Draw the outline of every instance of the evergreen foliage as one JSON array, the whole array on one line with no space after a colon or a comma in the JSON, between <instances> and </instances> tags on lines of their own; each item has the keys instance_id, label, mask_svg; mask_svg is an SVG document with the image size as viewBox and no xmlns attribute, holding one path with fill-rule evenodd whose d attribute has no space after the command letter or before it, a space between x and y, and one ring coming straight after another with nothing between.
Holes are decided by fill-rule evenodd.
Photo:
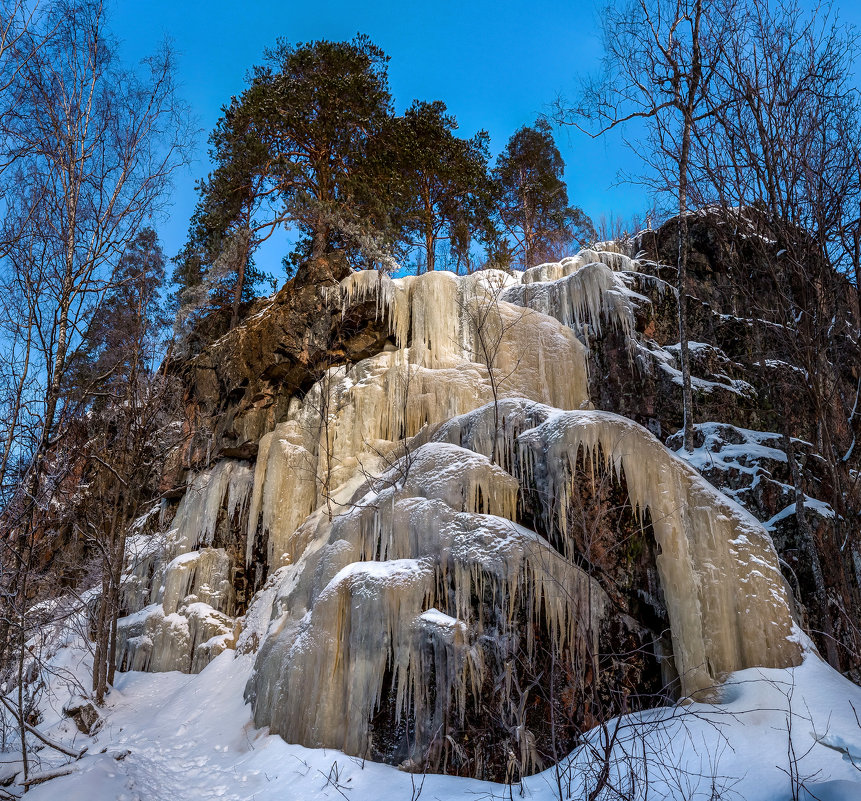
<instances>
[{"instance_id":1,"label":"evergreen foliage","mask_svg":"<svg viewBox=\"0 0 861 801\"><path fill-rule=\"evenodd\" d=\"M161 355L169 320L161 294L165 278L165 258L153 228L144 228L133 239L119 261L108 289L91 316L81 344L70 357L67 381L67 389L82 402L97 395L113 394L115 388L128 380L132 372L142 372L142 364L151 368Z\"/></svg>"},{"instance_id":2,"label":"evergreen foliage","mask_svg":"<svg viewBox=\"0 0 861 801\"><path fill-rule=\"evenodd\" d=\"M388 56L363 34L349 41L318 41L296 44L281 40L265 54L265 64L252 68L246 90L227 105L209 140L213 171L198 184L199 200L190 224L187 243L175 260L177 328L191 350L236 326L264 275L253 265L256 248L281 227L295 232L297 241L282 263L290 276L302 262L341 250L353 266L388 269L417 256L416 270L434 270L441 261L463 272L477 267L476 253L485 252L484 266L507 267L516 260L526 267L594 237L593 225L580 209L570 207L562 175L564 166L548 123L541 121L514 134L490 175L488 134L483 130L468 138L457 137L458 123L442 101L414 101L402 115L395 116L387 78Z\"/></svg>"},{"instance_id":3,"label":"evergreen foliage","mask_svg":"<svg viewBox=\"0 0 861 801\"><path fill-rule=\"evenodd\" d=\"M198 183L199 201L190 222L188 241L175 262L174 280L186 294L178 297L178 307L186 306L186 315L193 317L203 313L221 312L225 318L229 309L231 327L237 323L240 306L254 298L256 286L267 277L253 265L254 248L272 233L277 222L266 205L268 197L265 187L265 155L248 114L234 97L210 137L210 156L215 168L208 178ZM229 248L231 257L229 263L224 263L224 254ZM199 290L205 284L205 292Z\"/></svg>"},{"instance_id":4,"label":"evergreen foliage","mask_svg":"<svg viewBox=\"0 0 861 801\"><path fill-rule=\"evenodd\" d=\"M254 286L264 276L252 266L255 248L281 225L292 225L301 236L285 263L294 267L305 258L321 256L340 246L360 250L369 239L367 226L359 211L369 208L367 184L372 182L366 156L369 141L381 130L389 116L391 103L386 74L387 56L361 34L349 42L319 41L295 45L282 40L266 54L266 64L252 69L249 87L226 107L209 141L214 170L198 187L200 198L191 223L187 245L177 258L174 279L179 285L180 328L197 322L201 317L221 317L220 322L209 321L210 338L237 324L240 306L252 298Z\"/></svg>"},{"instance_id":5,"label":"evergreen foliage","mask_svg":"<svg viewBox=\"0 0 861 801\"><path fill-rule=\"evenodd\" d=\"M489 135L483 130L468 140L453 135L459 126L442 101L425 102L416 100L402 117L393 119L390 152L396 166L400 205L394 212L404 243L423 250L425 268L432 271L436 265L438 243L448 241L452 255L458 263L469 262L473 237L492 243L495 237L492 224L493 190L488 177Z\"/></svg>"},{"instance_id":6,"label":"evergreen foliage","mask_svg":"<svg viewBox=\"0 0 861 801\"><path fill-rule=\"evenodd\" d=\"M497 211L502 229L513 238L512 256L525 268L546 261L558 259L567 252L582 247L595 237L595 231L591 221L581 209L569 206L567 189L563 180L564 162L554 141L550 124L539 118L532 127L524 126L513 135L498 158L493 175L498 200Z\"/></svg>"},{"instance_id":7,"label":"evergreen foliage","mask_svg":"<svg viewBox=\"0 0 861 801\"><path fill-rule=\"evenodd\" d=\"M266 53L267 64L253 69L251 85L240 100L253 120L266 157L267 188L280 202L280 220L293 223L303 236L296 250L297 257L322 256L349 238L339 220L350 222L351 200L355 197L358 185L368 177L364 169L369 141L380 131L390 114L391 104L386 67L389 58L365 36L357 35L351 42L318 41L295 46L283 40Z\"/></svg>"}]
</instances>

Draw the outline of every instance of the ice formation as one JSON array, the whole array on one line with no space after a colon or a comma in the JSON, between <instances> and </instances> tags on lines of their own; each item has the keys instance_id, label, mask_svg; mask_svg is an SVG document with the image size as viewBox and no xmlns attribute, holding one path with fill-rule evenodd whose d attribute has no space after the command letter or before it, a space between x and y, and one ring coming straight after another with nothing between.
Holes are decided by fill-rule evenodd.
<instances>
[{"instance_id":1,"label":"ice formation","mask_svg":"<svg viewBox=\"0 0 861 801\"><path fill-rule=\"evenodd\" d=\"M579 332L588 324L599 337L602 332L602 325L608 325L621 330L629 338L633 329L633 310L629 299L632 294L613 270L604 263L594 262L562 275L554 280L524 283L510 288L504 294L505 299L522 306L531 308L556 319ZM625 258L616 253L619 259Z\"/></svg>"},{"instance_id":2,"label":"ice formation","mask_svg":"<svg viewBox=\"0 0 861 801\"><path fill-rule=\"evenodd\" d=\"M648 509L659 550L657 564L670 619L674 656L685 695L709 688L730 672L752 666L783 667L800 663L801 650L793 638L793 622L788 595L771 538L754 516L713 488L696 470L662 446L649 431L624 417L604 412L569 412L550 416L547 421L517 438L524 460L528 463L532 481L546 487L543 493L545 524L565 532L570 494L570 478L581 452L601 457L617 476L624 476L631 504L643 514Z\"/></svg>"},{"instance_id":3,"label":"ice formation","mask_svg":"<svg viewBox=\"0 0 861 801\"><path fill-rule=\"evenodd\" d=\"M672 631L675 660L685 694L713 687L725 673L751 666L777 667L797 664L801 653L794 639L789 597L770 535L750 513L714 489L695 469L661 445L649 431L628 419L608 412L588 411L561 412L533 403L510 401L503 404L503 416L506 421L505 441L500 447L513 473L520 476L525 488L541 489L535 496L541 500L544 529L566 537L572 475L584 455L593 456L618 478L624 477L630 503L643 516L647 510L660 551L657 560ZM445 424L436 436L486 454L491 452L493 432L491 411L486 407Z\"/></svg>"},{"instance_id":4,"label":"ice formation","mask_svg":"<svg viewBox=\"0 0 861 801\"><path fill-rule=\"evenodd\" d=\"M251 488L252 473L247 464L233 460L220 460L212 469L195 476L189 485L175 516L170 537L170 549L177 555L196 549L201 545L207 546L212 544L219 522L226 517L243 516Z\"/></svg>"},{"instance_id":5,"label":"ice formation","mask_svg":"<svg viewBox=\"0 0 861 801\"><path fill-rule=\"evenodd\" d=\"M584 570L567 535L574 472L585 467L607 470L626 488L631 506L651 527L658 549L657 568L671 628L673 656L684 694L709 689L727 672L753 666L789 666L800 661L787 595L770 538L760 525L638 425L624 418L590 410L586 343L612 328L633 342L635 304L643 300L628 290L621 273L637 269L630 256L607 247L532 269L518 277L494 270L461 277L443 271L397 279L375 272L355 272L329 292L329 302L344 310L371 301L391 334L385 350L354 365L322 365L317 383L302 397L292 397L286 417L260 439L255 465L224 459L191 479L171 526L158 543L140 548L127 567L126 616L120 623L122 668L197 671L226 647L257 655L246 693L253 706L255 723L303 745L335 747L360 756L383 753L384 726L373 723L382 715L404 737L386 744L387 757L445 771L463 718L491 688L504 697L514 697L512 663L550 658L597 680L601 634L613 610L602 584ZM542 767L533 732L523 720L514 725L521 771ZM233 578L241 572L258 591L246 611L235 592Z\"/></svg>"},{"instance_id":6,"label":"ice formation","mask_svg":"<svg viewBox=\"0 0 861 801\"><path fill-rule=\"evenodd\" d=\"M216 539L229 540L234 523L241 520L240 528L244 530L253 475L247 464L232 460L221 460L211 469L194 477L180 503L169 531L162 537L153 536L127 550L123 602L129 614L119 621L117 659L119 668L157 671L180 670L198 672L231 642L234 625L235 603L233 560L223 547L211 547Z\"/></svg>"},{"instance_id":7,"label":"ice formation","mask_svg":"<svg viewBox=\"0 0 861 801\"><path fill-rule=\"evenodd\" d=\"M370 745L369 721L380 704L385 685L394 688L396 718L415 720L414 739L402 757L427 760L436 766L450 730L462 715L470 694L475 702L488 679L497 679L493 656L510 659L520 647L528 658L534 656L536 627L546 627L553 646L573 659L595 659L599 626L608 604L601 586L534 533L515 523L518 481L484 456L448 443L430 442L406 457L357 497L351 511L328 522L310 521L316 537L284 578L273 608L274 626L261 649L248 692L254 703L255 721L288 738L310 745L332 745L353 754L367 755ZM476 599L495 599L488 607ZM487 642L500 652L488 654Z\"/></svg>"},{"instance_id":8,"label":"ice formation","mask_svg":"<svg viewBox=\"0 0 861 801\"><path fill-rule=\"evenodd\" d=\"M589 405L585 347L565 325L534 311L501 300L503 291L515 280L503 272L489 271L460 278L444 271L394 280L376 271L356 272L343 281L335 298L346 309L350 304L373 299L391 331L395 346L350 368L332 367L303 399L295 399L286 420L261 439L250 506L251 531L247 543L247 559L250 564L256 543L265 543L266 562L273 568L295 560L289 538L311 511L325 505L330 513L336 513L365 474L377 472L397 457L402 440L491 401L495 387L498 396L526 397L569 410Z\"/></svg>"}]
</instances>

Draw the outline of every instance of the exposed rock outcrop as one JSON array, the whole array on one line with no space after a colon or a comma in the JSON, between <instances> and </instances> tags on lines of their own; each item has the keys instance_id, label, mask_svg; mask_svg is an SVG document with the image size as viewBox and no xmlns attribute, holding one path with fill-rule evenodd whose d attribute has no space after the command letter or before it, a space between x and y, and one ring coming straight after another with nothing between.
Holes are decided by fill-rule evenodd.
<instances>
[{"instance_id":1,"label":"exposed rock outcrop","mask_svg":"<svg viewBox=\"0 0 861 801\"><path fill-rule=\"evenodd\" d=\"M121 668L198 671L226 647L255 655L255 671L246 691L258 722L292 740L427 769L504 779L537 769L567 753L579 733L614 714L710 689L740 667L797 665L800 652L792 615L799 576L784 576L767 528L661 444L680 424L680 386L674 331L676 296L664 268L616 248L591 251L514 276L491 270L463 278L444 272L395 279L373 272L347 273L339 263L308 265L305 287L289 286L260 304L246 321L183 367L193 422L164 480L185 490L175 511L166 508L159 534L139 537L130 548ZM693 463L778 532L785 477L769 408L745 339L757 324L730 320L700 304L692 337L697 414L733 425L699 429L700 453L723 454L724 471ZM760 447L746 455L728 450L743 443Z\"/></svg>"}]
</instances>

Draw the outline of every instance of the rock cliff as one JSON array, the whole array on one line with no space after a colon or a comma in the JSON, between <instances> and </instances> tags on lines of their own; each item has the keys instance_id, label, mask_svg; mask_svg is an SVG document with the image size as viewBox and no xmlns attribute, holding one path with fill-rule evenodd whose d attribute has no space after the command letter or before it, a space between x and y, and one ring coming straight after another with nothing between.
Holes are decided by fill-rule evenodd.
<instances>
[{"instance_id":1,"label":"rock cliff","mask_svg":"<svg viewBox=\"0 0 861 801\"><path fill-rule=\"evenodd\" d=\"M565 755L584 730L618 713L713 691L728 672L754 666L788 667L801 660L796 625L813 621L804 602L809 582L789 515L788 458L753 349L758 322L723 311L717 294L691 301L698 449L686 459L677 454L681 407L675 326L676 293L667 279L658 236L625 245L607 245L515 275L490 270L463 277L444 272L395 279L375 272L354 272L337 260L305 266L306 275L255 306L245 322L180 367L189 411L183 446L172 455L162 481L170 499L131 536L118 662L121 669L198 671L225 648L255 654L255 669L246 689L256 722L292 742L327 747L415 768L506 780L545 767ZM813 445L798 441L791 458L801 459L805 487L828 520ZM849 577L836 589L845 605L858 595L850 560L832 564ZM694 269L694 291L709 281Z\"/></svg>"}]
</instances>

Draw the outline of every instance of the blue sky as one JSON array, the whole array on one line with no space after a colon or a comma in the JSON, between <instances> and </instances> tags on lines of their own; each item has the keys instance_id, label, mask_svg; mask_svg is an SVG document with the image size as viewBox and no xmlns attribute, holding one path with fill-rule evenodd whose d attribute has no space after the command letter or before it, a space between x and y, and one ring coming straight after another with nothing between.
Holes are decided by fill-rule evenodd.
<instances>
[{"instance_id":1,"label":"blue sky","mask_svg":"<svg viewBox=\"0 0 861 801\"><path fill-rule=\"evenodd\" d=\"M445 101L459 121L461 135L470 136L482 127L489 132L494 156L518 127L532 122L558 95L575 96L580 78L597 68L601 50L598 32L598 11L603 3L592 0L533 0L529 2L452 0L351 2L344 0L250 0L240 3L223 0L114 0L111 24L126 59L135 61L151 53L166 35L172 40L179 54L178 71L183 93L200 122L198 157L188 172L178 176L169 219L156 225L169 256L179 251L195 201L194 181L207 173L206 137L219 117L221 106L244 88L246 71L280 35L295 42L319 39L351 39L358 31L366 34L390 56L389 79L397 110L403 110L414 98ZM557 130L557 142L565 160L569 198L594 218L611 213L625 217L644 211L650 202L641 186L615 183L619 170L636 173L638 161L616 133L597 141L573 129ZM280 254L271 249L258 257L258 266L281 277ZM861 2L842 3L842 18L861 23Z\"/></svg>"},{"instance_id":2,"label":"blue sky","mask_svg":"<svg viewBox=\"0 0 861 801\"><path fill-rule=\"evenodd\" d=\"M189 171L178 176L170 218L156 225L169 256L180 249L195 200L194 180L207 173L206 137L219 117L221 106L244 88L246 71L280 35L292 41L351 38L358 32L365 33L390 56L389 81L398 111L404 109L415 98L445 101L458 120L461 134L468 136L483 128L490 132L492 153L497 153L519 126L531 123L559 94L574 95L579 75L594 68L601 51L593 2L423 2L351 2L335 0L233 3L226 0L148 0L144 2L117 0L112 7L112 27L126 59L136 61L151 52L168 35L179 53L178 71L185 99L191 104L201 126L197 159ZM611 211L626 216L644 209L648 202L638 187L610 188L621 160L635 166L636 160L616 140L594 141L574 130L557 132L557 141L565 159L570 200L594 216ZM279 255L270 252L257 261L263 269L280 275Z\"/></svg>"}]
</instances>

